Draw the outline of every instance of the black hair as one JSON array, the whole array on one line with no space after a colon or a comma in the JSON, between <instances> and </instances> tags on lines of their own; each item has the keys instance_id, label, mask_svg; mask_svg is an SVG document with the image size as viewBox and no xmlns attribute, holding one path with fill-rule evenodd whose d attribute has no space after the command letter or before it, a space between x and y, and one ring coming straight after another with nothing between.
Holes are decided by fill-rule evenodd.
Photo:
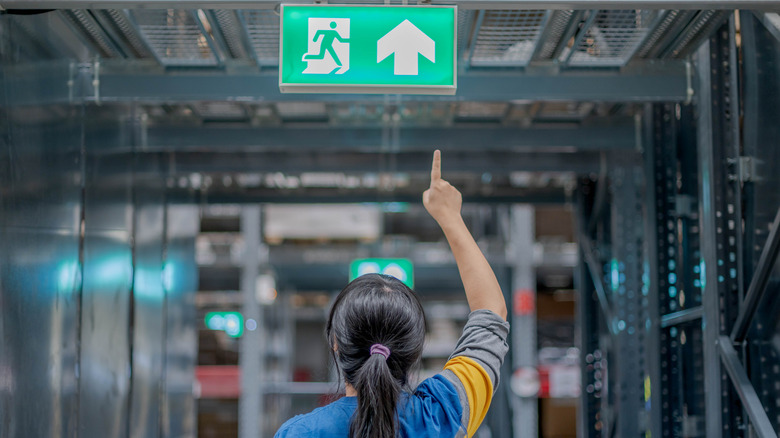
<instances>
[{"instance_id":1,"label":"black hair","mask_svg":"<svg viewBox=\"0 0 780 438\"><path fill-rule=\"evenodd\" d=\"M349 438L395 438L398 434L397 407L402 391L408 388L410 370L419 362L423 348L425 333L425 318L422 306L415 293L397 278L379 274L366 274L352 281L338 295L331 308L326 328L326 336L337 366L344 378L357 392L357 408L351 420ZM370 347L375 344L382 344L391 351L387 359L380 354L370 354Z\"/></svg>"}]
</instances>

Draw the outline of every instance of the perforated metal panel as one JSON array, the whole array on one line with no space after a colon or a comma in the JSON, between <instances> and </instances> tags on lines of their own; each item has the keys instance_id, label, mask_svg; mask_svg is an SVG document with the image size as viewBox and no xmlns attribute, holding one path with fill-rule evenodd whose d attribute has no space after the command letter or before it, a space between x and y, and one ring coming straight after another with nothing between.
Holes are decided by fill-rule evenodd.
<instances>
[{"instance_id":1,"label":"perforated metal panel","mask_svg":"<svg viewBox=\"0 0 780 438\"><path fill-rule=\"evenodd\" d=\"M575 15L575 11L571 10L558 10L552 11L549 19L545 27L545 36L541 37L537 51L537 55L538 59L549 59L554 56L559 47L564 41L562 41L566 34L572 20Z\"/></svg>"},{"instance_id":2,"label":"perforated metal panel","mask_svg":"<svg viewBox=\"0 0 780 438\"><path fill-rule=\"evenodd\" d=\"M132 49L133 54L140 58L150 58L152 55L148 48L140 38L138 30L134 27L125 11L113 9L111 10L97 11L92 13L105 16L109 27L114 28L119 38L125 41Z\"/></svg>"},{"instance_id":3,"label":"perforated metal panel","mask_svg":"<svg viewBox=\"0 0 780 438\"><path fill-rule=\"evenodd\" d=\"M596 12L596 16L590 19L591 24L584 34L580 34L577 39L575 52L570 57L569 64L573 66L620 66L626 63L632 56L647 34L659 13L658 11L642 10L601 10Z\"/></svg>"},{"instance_id":4,"label":"perforated metal panel","mask_svg":"<svg viewBox=\"0 0 780 438\"><path fill-rule=\"evenodd\" d=\"M144 39L157 57L163 64L171 66L205 66L216 65L218 61L208 42L197 19L194 11L182 10L151 10L139 9L131 12Z\"/></svg>"},{"instance_id":5,"label":"perforated metal panel","mask_svg":"<svg viewBox=\"0 0 780 438\"><path fill-rule=\"evenodd\" d=\"M120 54L113 45L106 37L95 22L91 14L85 10L69 10L60 12L66 19L88 39L92 41L102 56L108 58L119 57Z\"/></svg>"},{"instance_id":6,"label":"perforated metal panel","mask_svg":"<svg viewBox=\"0 0 780 438\"><path fill-rule=\"evenodd\" d=\"M231 55L236 58L248 58L246 49L243 43L243 34L244 30L239 21L235 11L229 10L214 10L212 13L221 31L228 49Z\"/></svg>"},{"instance_id":7,"label":"perforated metal panel","mask_svg":"<svg viewBox=\"0 0 780 438\"><path fill-rule=\"evenodd\" d=\"M475 66L523 66L527 65L532 56L541 32L548 18L550 12L543 10L520 10L516 11L502 10L500 11L485 11L481 19L481 24L478 28L471 58L471 64Z\"/></svg>"},{"instance_id":8,"label":"perforated metal panel","mask_svg":"<svg viewBox=\"0 0 780 438\"><path fill-rule=\"evenodd\" d=\"M239 16L243 21L249 40L252 49L257 62L261 66L277 66L279 62L279 28L280 20L278 15L274 11L264 10L248 10L239 12Z\"/></svg>"},{"instance_id":9,"label":"perforated metal panel","mask_svg":"<svg viewBox=\"0 0 780 438\"><path fill-rule=\"evenodd\" d=\"M679 25L679 21L683 20L686 15L692 13L689 11L672 10L667 12L664 17L660 20L658 25L651 31L636 53L636 56L642 58L646 57L650 52L653 49L665 38L669 38L669 33L673 26Z\"/></svg>"},{"instance_id":10,"label":"perforated metal panel","mask_svg":"<svg viewBox=\"0 0 780 438\"><path fill-rule=\"evenodd\" d=\"M457 44L459 57L464 56L467 52L468 43L469 43L473 32L473 28L475 21L476 11L472 10L461 10L458 11L457 30Z\"/></svg>"}]
</instances>

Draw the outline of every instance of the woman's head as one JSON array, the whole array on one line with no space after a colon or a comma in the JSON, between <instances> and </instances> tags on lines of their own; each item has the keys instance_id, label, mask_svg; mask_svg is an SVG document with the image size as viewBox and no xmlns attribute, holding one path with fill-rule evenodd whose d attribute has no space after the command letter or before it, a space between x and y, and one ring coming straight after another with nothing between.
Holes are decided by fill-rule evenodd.
<instances>
[{"instance_id":1,"label":"woman's head","mask_svg":"<svg viewBox=\"0 0 780 438\"><path fill-rule=\"evenodd\" d=\"M396 436L396 406L402 389L407 383L410 370L420 359L424 343L425 321L422 307L414 292L400 281L392 277L378 274L370 274L359 277L348 284L337 297L331 309L326 328L326 337L334 353L335 361L346 382L353 386L357 392L358 406L350 428L350 436L360 438L374 437L391 438ZM371 355L371 347L378 343L390 351L386 359L380 347Z\"/></svg>"}]
</instances>

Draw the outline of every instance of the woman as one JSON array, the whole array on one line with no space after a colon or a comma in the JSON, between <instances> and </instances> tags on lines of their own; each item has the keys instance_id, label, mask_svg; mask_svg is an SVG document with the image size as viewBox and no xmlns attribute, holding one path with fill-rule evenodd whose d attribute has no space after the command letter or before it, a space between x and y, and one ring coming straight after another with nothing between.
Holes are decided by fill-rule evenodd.
<instances>
[{"instance_id":1,"label":"woman","mask_svg":"<svg viewBox=\"0 0 780 438\"><path fill-rule=\"evenodd\" d=\"M413 390L408 387L409 372L420 359L424 343L425 321L423 310L415 294L401 282L391 277L375 274L361 276L346 286L332 305L325 334L338 369L346 383L346 397L309 413L289 419L277 432L276 437L334 437L371 438L472 436L484 419L498 383L500 366L508 349L506 341L509 327L506 321L506 305L501 289L491 268L461 218L461 194L441 177L441 154L437 149L434 153L430 188L423 193L423 205L441 227L454 254L471 311L462 335L442 372L424 381Z\"/></svg>"}]
</instances>

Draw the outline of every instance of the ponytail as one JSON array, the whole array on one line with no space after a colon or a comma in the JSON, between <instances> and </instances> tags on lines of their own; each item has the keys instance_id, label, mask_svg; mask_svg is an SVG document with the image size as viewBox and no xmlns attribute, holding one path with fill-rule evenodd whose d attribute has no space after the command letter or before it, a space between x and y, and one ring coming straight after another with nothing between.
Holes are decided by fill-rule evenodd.
<instances>
[{"instance_id":1,"label":"ponytail","mask_svg":"<svg viewBox=\"0 0 780 438\"><path fill-rule=\"evenodd\" d=\"M357 407L350 425L349 438L395 438L397 434L397 416L396 409L401 391L401 384L393 377L386 359L382 354L372 354L357 372L354 378L353 385L357 392Z\"/></svg>"},{"instance_id":2,"label":"ponytail","mask_svg":"<svg viewBox=\"0 0 780 438\"><path fill-rule=\"evenodd\" d=\"M330 312L326 326L326 338L331 348L337 369L342 376L357 392L357 407L350 424L349 438L396 438L399 434L399 424L397 408L402 392L409 391L408 380L411 368L420 362L425 334L425 318L421 304L412 290L395 278L378 274L366 274L350 282L336 298Z\"/></svg>"}]
</instances>

